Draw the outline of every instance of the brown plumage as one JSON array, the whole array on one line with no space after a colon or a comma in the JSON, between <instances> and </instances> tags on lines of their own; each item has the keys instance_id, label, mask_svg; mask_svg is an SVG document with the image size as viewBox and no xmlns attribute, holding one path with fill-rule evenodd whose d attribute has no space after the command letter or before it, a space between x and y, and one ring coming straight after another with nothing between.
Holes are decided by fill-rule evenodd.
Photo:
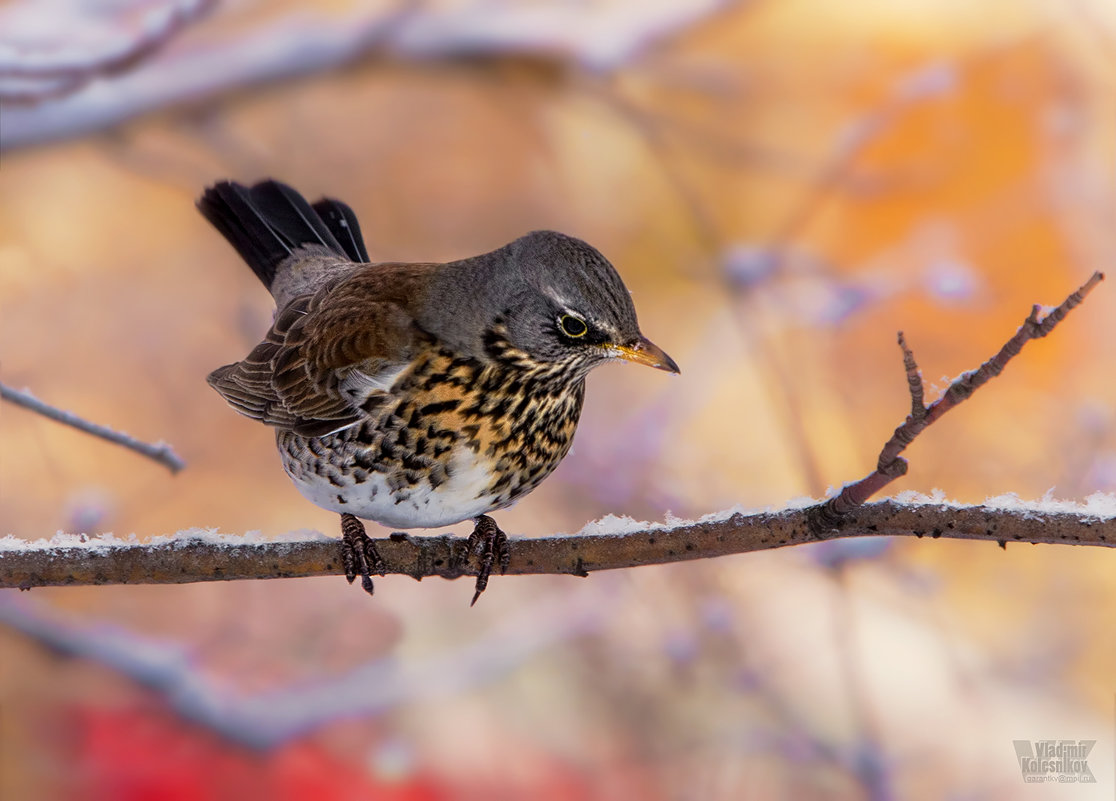
<instances>
[{"instance_id":1,"label":"brown plumage","mask_svg":"<svg viewBox=\"0 0 1116 801\"><path fill-rule=\"evenodd\" d=\"M311 206L291 188L270 180L250 188L223 181L200 198L199 208L241 254L276 298L277 314L265 338L244 360L214 370L208 382L239 412L275 428L284 467L304 496L341 514L349 579L359 572L368 591L378 558L356 517L404 528L440 526L471 518L478 522L471 540L483 545L475 602L495 561L506 565L506 538L485 514L510 505L537 486L568 452L581 410L585 376L595 365L618 358L678 372L672 360L640 334L629 294L609 262L586 243L554 232L534 232L490 253L446 264L369 263L354 213L342 203L325 199Z\"/></svg>"}]
</instances>

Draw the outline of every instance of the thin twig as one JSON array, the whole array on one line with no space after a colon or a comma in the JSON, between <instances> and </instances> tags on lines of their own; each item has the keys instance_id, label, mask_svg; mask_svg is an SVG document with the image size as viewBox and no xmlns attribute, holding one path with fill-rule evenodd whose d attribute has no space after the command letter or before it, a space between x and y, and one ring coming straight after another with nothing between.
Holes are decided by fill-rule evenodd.
<instances>
[{"instance_id":1,"label":"thin twig","mask_svg":"<svg viewBox=\"0 0 1116 801\"><path fill-rule=\"evenodd\" d=\"M185 467L185 462L177 455L169 444L162 442L152 444L141 441L129 435L99 424L88 421L71 412L56 408L36 398L28 390L17 390L0 382L0 398L49 418L110 442L120 445L160 463L174 473Z\"/></svg>"},{"instance_id":2,"label":"thin twig","mask_svg":"<svg viewBox=\"0 0 1116 801\"><path fill-rule=\"evenodd\" d=\"M924 389L920 373L912 351L906 344L903 333L901 330L898 334L898 343L903 353L904 368L906 372L912 405L911 418L917 421L924 419L927 413L924 403Z\"/></svg>"},{"instance_id":3,"label":"thin twig","mask_svg":"<svg viewBox=\"0 0 1116 801\"><path fill-rule=\"evenodd\" d=\"M941 397L928 407L923 407L923 386L912 351L908 348L901 331L898 340L902 350L912 405L912 412L881 450L876 470L860 481L846 485L838 495L815 508L812 524L817 534L833 526L841 517L862 504L892 481L907 472L907 462L899 455L924 430L944 414L972 395L980 386L1001 373L1008 362L1017 355L1028 341L1046 336L1105 277L1103 273L1095 272L1082 286L1040 321L1038 317L1040 308L1036 305L1016 333L995 356L983 363L977 370L965 373L953 382Z\"/></svg>"}]
</instances>

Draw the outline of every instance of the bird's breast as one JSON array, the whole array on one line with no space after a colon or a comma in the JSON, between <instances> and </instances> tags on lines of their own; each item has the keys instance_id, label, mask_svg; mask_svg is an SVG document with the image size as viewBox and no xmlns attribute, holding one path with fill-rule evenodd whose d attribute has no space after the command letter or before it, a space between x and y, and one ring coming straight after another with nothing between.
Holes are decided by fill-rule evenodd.
<instances>
[{"instance_id":1,"label":"bird's breast","mask_svg":"<svg viewBox=\"0 0 1116 801\"><path fill-rule=\"evenodd\" d=\"M538 486L568 453L581 411L584 391L583 380L567 381L558 371L513 369L499 363L486 364L440 352L417 361L394 383L384 403L358 425L325 437L307 438L282 430L277 438L285 469L303 494L319 506L400 528L432 527L451 524L508 506Z\"/></svg>"}]
</instances>

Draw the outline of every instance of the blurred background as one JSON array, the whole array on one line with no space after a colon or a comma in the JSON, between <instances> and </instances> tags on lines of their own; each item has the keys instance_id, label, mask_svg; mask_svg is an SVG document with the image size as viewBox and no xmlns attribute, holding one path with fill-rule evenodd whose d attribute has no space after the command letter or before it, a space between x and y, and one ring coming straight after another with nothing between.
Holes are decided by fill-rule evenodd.
<instances>
[{"instance_id":1,"label":"blurred background","mask_svg":"<svg viewBox=\"0 0 1116 801\"><path fill-rule=\"evenodd\" d=\"M573 453L548 482L498 521L524 537L574 530L609 512L645 519L784 504L864 476L909 405L895 333L904 330L933 393L998 350L1036 302L1053 305L1116 257L1116 6L1109 0L819 0L350 3L18 0L0 5L0 380L93 420L173 445L189 464L178 476L132 453L0 403L0 533L33 540L59 531L154 536L199 526L273 537L306 528L337 535L337 518L302 500L281 471L270 431L233 413L203 381L208 370L244 356L270 322L269 296L192 204L209 182L280 177L313 198L326 194L350 203L377 260L445 260L490 250L533 228L556 228L589 240L613 261L634 293L644 331L682 364L681 378L616 366L594 372ZM572 577L497 577L473 610L470 581L379 579L374 600L338 578L0 592L0 799L902 799L1113 798L1116 555L1100 549L916 540L834 543L707 561ZM974 502L1005 493L1073 499L1116 490L1116 296L1106 283L1048 339L1029 345L1002 375L914 443L909 476L892 485ZM1097 784L1024 785L1013 740L1096 739L1089 761Z\"/></svg>"}]
</instances>

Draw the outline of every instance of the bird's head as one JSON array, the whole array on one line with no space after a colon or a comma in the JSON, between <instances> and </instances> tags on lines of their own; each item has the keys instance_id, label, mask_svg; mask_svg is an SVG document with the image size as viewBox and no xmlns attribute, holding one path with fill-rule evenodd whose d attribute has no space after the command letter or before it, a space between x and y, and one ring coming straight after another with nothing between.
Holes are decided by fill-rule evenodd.
<instances>
[{"instance_id":1,"label":"bird's head","mask_svg":"<svg viewBox=\"0 0 1116 801\"><path fill-rule=\"evenodd\" d=\"M582 375L590 369L606 361L620 359L675 373L680 372L676 362L641 333L630 294L616 270L600 252L581 240L551 231L534 231L507 245L505 268L511 290L500 312L508 343L535 362L566 367Z\"/></svg>"}]
</instances>

